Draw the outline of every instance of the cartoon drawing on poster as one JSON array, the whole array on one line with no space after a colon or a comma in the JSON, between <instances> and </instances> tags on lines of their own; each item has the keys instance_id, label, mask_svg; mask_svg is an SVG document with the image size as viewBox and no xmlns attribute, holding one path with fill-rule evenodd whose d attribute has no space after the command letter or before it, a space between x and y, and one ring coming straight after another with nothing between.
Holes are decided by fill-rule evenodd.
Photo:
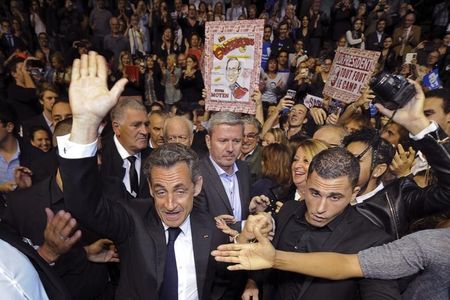
<instances>
[{"instance_id":1,"label":"cartoon drawing on poster","mask_svg":"<svg viewBox=\"0 0 450 300\"><path fill-rule=\"evenodd\" d=\"M258 85L260 68L259 68L261 56L262 38L264 24L258 20L250 22L246 21L214 22L206 22L205 57L205 85L207 93L206 101L205 105L207 110L218 111L224 110L254 114L255 110L254 102L250 99L254 88Z\"/></svg>"},{"instance_id":2,"label":"cartoon drawing on poster","mask_svg":"<svg viewBox=\"0 0 450 300\"><path fill-rule=\"evenodd\" d=\"M368 84L377 63L380 52L364 50L353 48L340 47L338 49L331 68L329 79L326 83L323 92L323 94L346 103L350 103L355 101L360 97L362 87Z\"/></svg>"}]
</instances>

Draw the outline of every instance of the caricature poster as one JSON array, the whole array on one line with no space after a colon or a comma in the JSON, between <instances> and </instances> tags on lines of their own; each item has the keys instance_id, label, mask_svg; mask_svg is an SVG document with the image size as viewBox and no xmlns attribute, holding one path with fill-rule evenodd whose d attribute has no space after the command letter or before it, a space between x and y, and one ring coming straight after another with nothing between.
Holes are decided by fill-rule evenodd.
<instances>
[{"instance_id":1,"label":"caricature poster","mask_svg":"<svg viewBox=\"0 0 450 300\"><path fill-rule=\"evenodd\" d=\"M258 86L260 70L260 65L262 50L262 39L264 27L264 20L241 20L239 21L215 22L207 22L205 29L205 58L204 63L205 85L207 93L206 102L206 109L212 111L231 111L251 114L255 114L256 110L255 105L251 98L254 88Z\"/></svg>"}]
</instances>

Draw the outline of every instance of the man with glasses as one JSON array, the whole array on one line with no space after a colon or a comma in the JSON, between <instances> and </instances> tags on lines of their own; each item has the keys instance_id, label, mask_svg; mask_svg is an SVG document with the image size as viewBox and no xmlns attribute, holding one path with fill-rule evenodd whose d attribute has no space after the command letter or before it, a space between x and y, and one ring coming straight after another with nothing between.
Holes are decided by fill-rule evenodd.
<instances>
[{"instance_id":1,"label":"man with glasses","mask_svg":"<svg viewBox=\"0 0 450 300\"><path fill-rule=\"evenodd\" d=\"M242 119L244 123L244 133L242 143L241 152L239 156L239 160L245 161L249 164L251 176L251 182L255 182L260 177L261 173L261 160L262 148L259 143L260 139L260 133L262 128L261 124L255 117L250 115L245 115Z\"/></svg>"},{"instance_id":2,"label":"man with glasses","mask_svg":"<svg viewBox=\"0 0 450 300\"><path fill-rule=\"evenodd\" d=\"M356 209L375 224L398 239L407 233L409 224L415 219L450 209L450 158L450 147L446 133L436 122L428 120L424 114L423 109L425 97L421 88L416 84L416 97L395 113L382 107L377 104L377 108L387 116L393 116L393 121L407 129L410 133L410 137L414 143L414 148L422 152L427 159L436 179L436 183L423 188L418 187L409 177L403 177L385 186L381 181L381 176L385 173L393 158L395 151L388 142L380 138L379 134L373 130L368 129L354 133L344 139L344 145L359 159L361 171L358 182L361 190L356 198Z\"/></svg>"}]
</instances>

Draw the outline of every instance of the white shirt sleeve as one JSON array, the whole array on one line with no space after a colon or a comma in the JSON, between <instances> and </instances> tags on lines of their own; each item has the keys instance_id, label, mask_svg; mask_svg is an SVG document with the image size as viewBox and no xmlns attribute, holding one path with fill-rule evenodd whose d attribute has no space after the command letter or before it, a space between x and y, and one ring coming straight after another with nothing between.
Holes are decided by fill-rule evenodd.
<instances>
[{"instance_id":1,"label":"white shirt sleeve","mask_svg":"<svg viewBox=\"0 0 450 300\"><path fill-rule=\"evenodd\" d=\"M414 135L409 134L410 138L416 141L423 139L425 136L426 135L437 130L438 128L438 126L436 122L434 121L432 121L429 125L420 132L418 134Z\"/></svg>"},{"instance_id":2,"label":"white shirt sleeve","mask_svg":"<svg viewBox=\"0 0 450 300\"><path fill-rule=\"evenodd\" d=\"M69 159L76 159L92 157L96 155L97 149L97 139L93 143L87 144L79 144L69 141L70 133L66 135L57 137L59 155L64 158Z\"/></svg>"},{"instance_id":3,"label":"white shirt sleeve","mask_svg":"<svg viewBox=\"0 0 450 300\"><path fill-rule=\"evenodd\" d=\"M5 241L0 240L0 289L1 299L12 299L16 300L24 299L48 300L48 297L37 272L30 261L25 255Z\"/></svg>"}]
</instances>

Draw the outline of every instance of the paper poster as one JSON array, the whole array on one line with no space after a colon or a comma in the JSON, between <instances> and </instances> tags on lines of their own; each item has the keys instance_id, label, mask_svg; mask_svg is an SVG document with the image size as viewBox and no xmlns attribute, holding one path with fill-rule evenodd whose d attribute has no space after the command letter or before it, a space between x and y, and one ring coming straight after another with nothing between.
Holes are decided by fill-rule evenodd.
<instances>
[{"instance_id":1,"label":"paper poster","mask_svg":"<svg viewBox=\"0 0 450 300\"><path fill-rule=\"evenodd\" d=\"M362 87L368 84L381 52L364 50L353 48L339 47L333 62L329 78L326 83L322 93L346 103L350 103L356 101L360 96Z\"/></svg>"},{"instance_id":2,"label":"paper poster","mask_svg":"<svg viewBox=\"0 0 450 300\"><path fill-rule=\"evenodd\" d=\"M304 105L309 109L313 107L322 107L323 105L323 99L319 97L308 94L307 94L304 99Z\"/></svg>"},{"instance_id":3,"label":"paper poster","mask_svg":"<svg viewBox=\"0 0 450 300\"><path fill-rule=\"evenodd\" d=\"M264 27L264 20L241 20L239 21L215 22L207 22L205 29L205 55L204 66L205 86L207 93L206 101L205 105L207 110L214 111L231 111L252 114L256 113L255 103L250 99L254 89L258 87L260 72L260 66L262 50L262 39Z\"/></svg>"}]
</instances>

